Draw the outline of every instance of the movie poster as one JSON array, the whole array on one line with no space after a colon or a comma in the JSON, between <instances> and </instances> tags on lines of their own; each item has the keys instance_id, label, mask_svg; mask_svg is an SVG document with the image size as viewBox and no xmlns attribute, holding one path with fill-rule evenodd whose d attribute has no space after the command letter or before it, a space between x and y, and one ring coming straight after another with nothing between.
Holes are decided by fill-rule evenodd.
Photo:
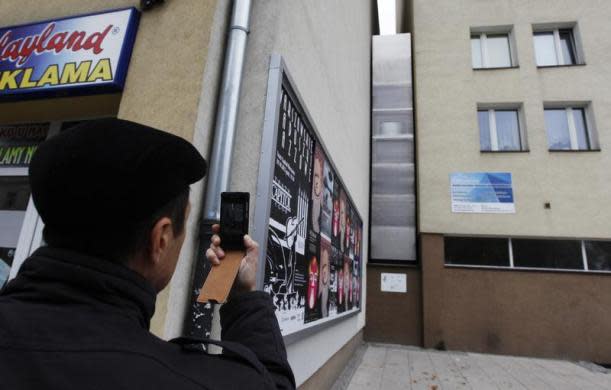
<instances>
[{"instance_id":1,"label":"movie poster","mask_svg":"<svg viewBox=\"0 0 611 390\"><path fill-rule=\"evenodd\" d=\"M330 278L329 299L329 303L328 310L329 316L333 316L338 313L339 305L339 289L341 272L341 268L343 264L343 257L341 253L337 247L333 246L332 245L331 250L332 255L330 265Z\"/></svg>"},{"instance_id":2,"label":"movie poster","mask_svg":"<svg viewBox=\"0 0 611 390\"><path fill-rule=\"evenodd\" d=\"M309 208L312 188L312 165L314 141L310 134L305 129L303 121L286 92L284 90L281 99L280 119L278 125L277 143L273 178L266 258L266 268L264 288L272 297L280 327L284 333L298 329L304 324L304 311L306 300L308 267L306 253L306 244Z\"/></svg>"},{"instance_id":3,"label":"movie poster","mask_svg":"<svg viewBox=\"0 0 611 390\"><path fill-rule=\"evenodd\" d=\"M310 228L308 232L308 238L307 253L308 263L307 270L308 274L307 278L308 280L304 323L314 321L320 318L319 286L321 273L321 253L320 246L322 225L322 221L324 169L325 163L322 148L317 143L314 148L312 189L310 200Z\"/></svg>"},{"instance_id":4,"label":"movie poster","mask_svg":"<svg viewBox=\"0 0 611 390\"><path fill-rule=\"evenodd\" d=\"M361 295L362 222L330 160L293 96L283 85L279 112L268 231L264 288L272 297L282 334L286 335L302 329L304 325L327 319L360 308Z\"/></svg>"}]
</instances>

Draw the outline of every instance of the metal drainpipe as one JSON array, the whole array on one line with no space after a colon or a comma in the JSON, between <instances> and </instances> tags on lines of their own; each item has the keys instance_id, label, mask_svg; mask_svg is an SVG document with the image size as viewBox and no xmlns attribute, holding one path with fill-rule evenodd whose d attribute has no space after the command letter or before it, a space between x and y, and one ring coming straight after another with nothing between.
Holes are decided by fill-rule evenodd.
<instances>
[{"instance_id":1,"label":"metal drainpipe","mask_svg":"<svg viewBox=\"0 0 611 390\"><path fill-rule=\"evenodd\" d=\"M220 193L229 190L231 167L239 104L239 100L250 19L251 0L234 0L227 46L220 94L218 103L211 155L209 162L209 166L205 199L202 214L202 222L200 226L200 247L193 281L194 285L192 291L198 291L201 287L206 274L206 262L205 253L211 234L211 225L218 222L220 218ZM213 305L214 314L203 305L196 303L197 295L194 294L191 308L186 319L184 331L188 336L207 337L207 331L211 331L211 337L220 339L220 325L218 313L218 305Z\"/></svg>"},{"instance_id":2,"label":"metal drainpipe","mask_svg":"<svg viewBox=\"0 0 611 390\"><path fill-rule=\"evenodd\" d=\"M206 196L203 211L203 220L208 221L219 221L220 193L229 190L230 176L239 103L240 92L249 27L251 0L234 0L229 37L226 53L225 62L214 135L212 153L209 164L210 169L208 174Z\"/></svg>"}]
</instances>

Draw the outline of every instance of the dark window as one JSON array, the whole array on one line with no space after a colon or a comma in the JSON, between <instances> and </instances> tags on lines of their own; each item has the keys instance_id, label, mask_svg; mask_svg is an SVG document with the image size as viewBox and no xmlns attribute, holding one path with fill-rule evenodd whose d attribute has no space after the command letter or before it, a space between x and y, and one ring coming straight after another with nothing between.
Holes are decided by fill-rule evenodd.
<instances>
[{"instance_id":1,"label":"dark window","mask_svg":"<svg viewBox=\"0 0 611 390\"><path fill-rule=\"evenodd\" d=\"M586 252L589 270L594 270L601 271L599 270L610 271L611 269L611 242L597 241L584 241Z\"/></svg>"},{"instance_id":2,"label":"dark window","mask_svg":"<svg viewBox=\"0 0 611 390\"><path fill-rule=\"evenodd\" d=\"M508 239L502 238L486 238L464 237L444 237L445 255L445 264L486 266L509 266L510 262L509 260Z\"/></svg>"},{"instance_id":3,"label":"dark window","mask_svg":"<svg viewBox=\"0 0 611 390\"><path fill-rule=\"evenodd\" d=\"M588 131L586 117L584 108L574 108L572 109L577 139L577 145L578 149L583 150L587 150L591 149L588 135Z\"/></svg>"},{"instance_id":4,"label":"dark window","mask_svg":"<svg viewBox=\"0 0 611 390\"><path fill-rule=\"evenodd\" d=\"M0 219L2 215L1 211L5 210L18 211L25 211L27 207L30 195L30 188L28 178L27 176L2 176L0 179Z\"/></svg>"},{"instance_id":5,"label":"dark window","mask_svg":"<svg viewBox=\"0 0 611 390\"><path fill-rule=\"evenodd\" d=\"M564 64L569 65L576 64L575 46L574 42L573 33L569 28L564 30L559 30L559 34L560 44L563 56Z\"/></svg>"},{"instance_id":6,"label":"dark window","mask_svg":"<svg viewBox=\"0 0 611 390\"><path fill-rule=\"evenodd\" d=\"M574 240L549 240L527 239L513 239L512 242L514 265L516 267L543 268L558 269L583 269L583 262L581 250L581 242Z\"/></svg>"}]
</instances>

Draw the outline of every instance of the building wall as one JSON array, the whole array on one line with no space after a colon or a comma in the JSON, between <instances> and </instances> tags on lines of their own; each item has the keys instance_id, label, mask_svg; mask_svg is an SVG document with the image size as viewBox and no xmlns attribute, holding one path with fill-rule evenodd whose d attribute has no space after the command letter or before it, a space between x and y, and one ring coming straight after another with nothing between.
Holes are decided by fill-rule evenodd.
<instances>
[{"instance_id":1,"label":"building wall","mask_svg":"<svg viewBox=\"0 0 611 390\"><path fill-rule=\"evenodd\" d=\"M334 386L341 386L341 378L348 377L346 367L354 363L353 357L358 353L359 347L363 347L363 330L361 330L327 361L322 368L317 371L299 386L299 390L313 390L330 389ZM338 379L338 373L341 373L341 377Z\"/></svg>"},{"instance_id":2,"label":"building wall","mask_svg":"<svg viewBox=\"0 0 611 390\"><path fill-rule=\"evenodd\" d=\"M414 0L413 4L414 22L414 46L418 139L420 226L421 232L530 236L611 238L611 208L606 207L611 191L611 96L608 91L611 80L611 41L605 38L611 34L611 8L606 0L536 0L525 2L518 0L463 1L445 0ZM451 214L450 206L449 174L453 172L483 172L512 172L516 210L514 215ZM543 103L554 101L591 101L602 152L556 153L548 151L543 109ZM522 102L530 153L480 153L476 108L478 103L497 103ZM587 65L547 69L536 68L531 24L546 22L578 22ZM520 68L499 70L472 70L469 27L513 25ZM544 202L551 202L551 210L544 209Z\"/></svg>"},{"instance_id":3,"label":"building wall","mask_svg":"<svg viewBox=\"0 0 611 390\"><path fill-rule=\"evenodd\" d=\"M611 191L611 127L611 95L607 92L611 81L611 41L604 38L611 33L609 2L601 0L535 0L527 2L516 0L465 1L439 0L413 0L417 148L422 277L424 346L471 351L587 360L606 363L611 362L611 349L603 341L611 324L608 314L611 280L608 275L576 272L499 270L451 267L444 266L444 234L528 237L611 238L611 210L607 205ZM451 213L449 175L454 172L512 172L516 214L455 214ZM591 102L601 152L549 152L544 117L544 102ZM520 153L480 153L477 105L486 103L521 103L529 151ZM536 66L532 24L577 22L586 65L541 69ZM470 27L513 26L519 68L498 70L472 70ZM544 209L544 202L551 202L551 209Z\"/></svg>"},{"instance_id":4,"label":"building wall","mask_svg":"<svg viewBox=\"0 0 611 390\"><path fill-rule=\"evenodd\" d=\"M325 1L274 0L270 1L254 1L241 97L239 117L231 184L232 190L255 193L259 161L270 56L273 52L282 55L307 108L335 164L363 219L364 228L368 226L369 170L370 72L371 1ZM365 320L364 312L287 346L289 358L299 385L314 373L362 328ZM364 246L364 254L369 250Z\"/></svg>"},{"instance_id":5,"label":"building wall","mask_svg":"<svg viewBox=\"0 0 611 390\"><path fill-rule=\"evenodd\" d=\"M364 336L366 341L419 346L422 346L422 316L421 271L415 267L404 267L369 264L368 269L367 288L368 293L367 299L366 323ZM381 291L381 273L396 273L406 275L407 287L407 293L387 292Z\"/></svg>"},{"instance_id":6,"label":"building wall","mask_svg":"<svg viewBox=\"0 0 611 390\"><path fill-rule=\"evenodd\" d=\"M204 70L208 59L208 49L211 44L211 32L218 3L229 4L212 0L173 0L142 14L123 94L30 101L0 104L0 123L80 119L104 116L116 116L166 130L194 143L206 158L213 119L200 104L200 100L216 96L215 77L211 77L207 86L211 88L203 93ZM193 186L191 201L194 206L188 223L189 228L177 271L171 284L159 294L155 313L150 330L159 335L175 336L178 328L174 317L180 317L188 305L191 280L191 265L195 258L197 226L202 187L202 182ZM90 0L51 0L42 2L33 0L5 0L0 3L0 27L49 19L139 5L138 0L112 0L103 2ZM174 290L172 306L168 306L170 290ZM216 34L214 40L224 40L224 35ZM167 321L170 321L168 332L164 332Z\"/></svg>"},{"instance_id":7,"label":"building wall","mask_svg":"<svg viewBox=\"0 0 611 390\"><path fill-rule=\"evenodd\" d=\"M606 275L558 272L520 272L499 270L444 268L444 253L443 236L434 234L422 234L421 239L423 262L423 310L424 348L444 347L450 350L465 350L477 352L582 360L604 363L611 363L611 346L606 342L611 324L608 309L611 305L611 279Z\"/></svg>"},{"instance_id":8,"label":"building wall","mask_svg":"<svg viewBox=\"0 0 611 390\"><path fill-rule=\"evenodd\" d=\"M194 130L213 18L217 3L217 0L173 0L142 14L130 63L125 87L118 112L120 118L127 119L163 129L181 136L192 142ZM91 0L50 0L42 2L34 0L4 0L0 5L0 26L7 26L126 7L139 6L140 0L111 0L102 2ZM25 107L34 103L29 103L19 103Z\"/></svg>"}]
</instances>

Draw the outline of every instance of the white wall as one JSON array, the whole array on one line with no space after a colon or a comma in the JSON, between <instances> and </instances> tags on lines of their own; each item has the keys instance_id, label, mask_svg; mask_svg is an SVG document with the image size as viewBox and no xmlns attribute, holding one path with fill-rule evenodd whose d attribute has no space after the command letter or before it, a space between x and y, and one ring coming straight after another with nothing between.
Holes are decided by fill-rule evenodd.
<instances>
[{"instance_id":1,"label":"white wall","mask_svg":"<svg viewBox=\"0 0 611 390\"><path fill-rule=\"evenodd\" d=\"M331 1L268 0L254 1L241 100L231 186L234 191L256 192L257 170L259 160L270 57L273 52L282 55L315 125L319 132L363 219L364 227L368 227L369 174L371 5L369 0L353 0ZM299 385L307 379L364 326L364 308L362 313L288 346L289 358ZM365 243L364 254L368 251Z\"/></svg>"}]
</instances>

